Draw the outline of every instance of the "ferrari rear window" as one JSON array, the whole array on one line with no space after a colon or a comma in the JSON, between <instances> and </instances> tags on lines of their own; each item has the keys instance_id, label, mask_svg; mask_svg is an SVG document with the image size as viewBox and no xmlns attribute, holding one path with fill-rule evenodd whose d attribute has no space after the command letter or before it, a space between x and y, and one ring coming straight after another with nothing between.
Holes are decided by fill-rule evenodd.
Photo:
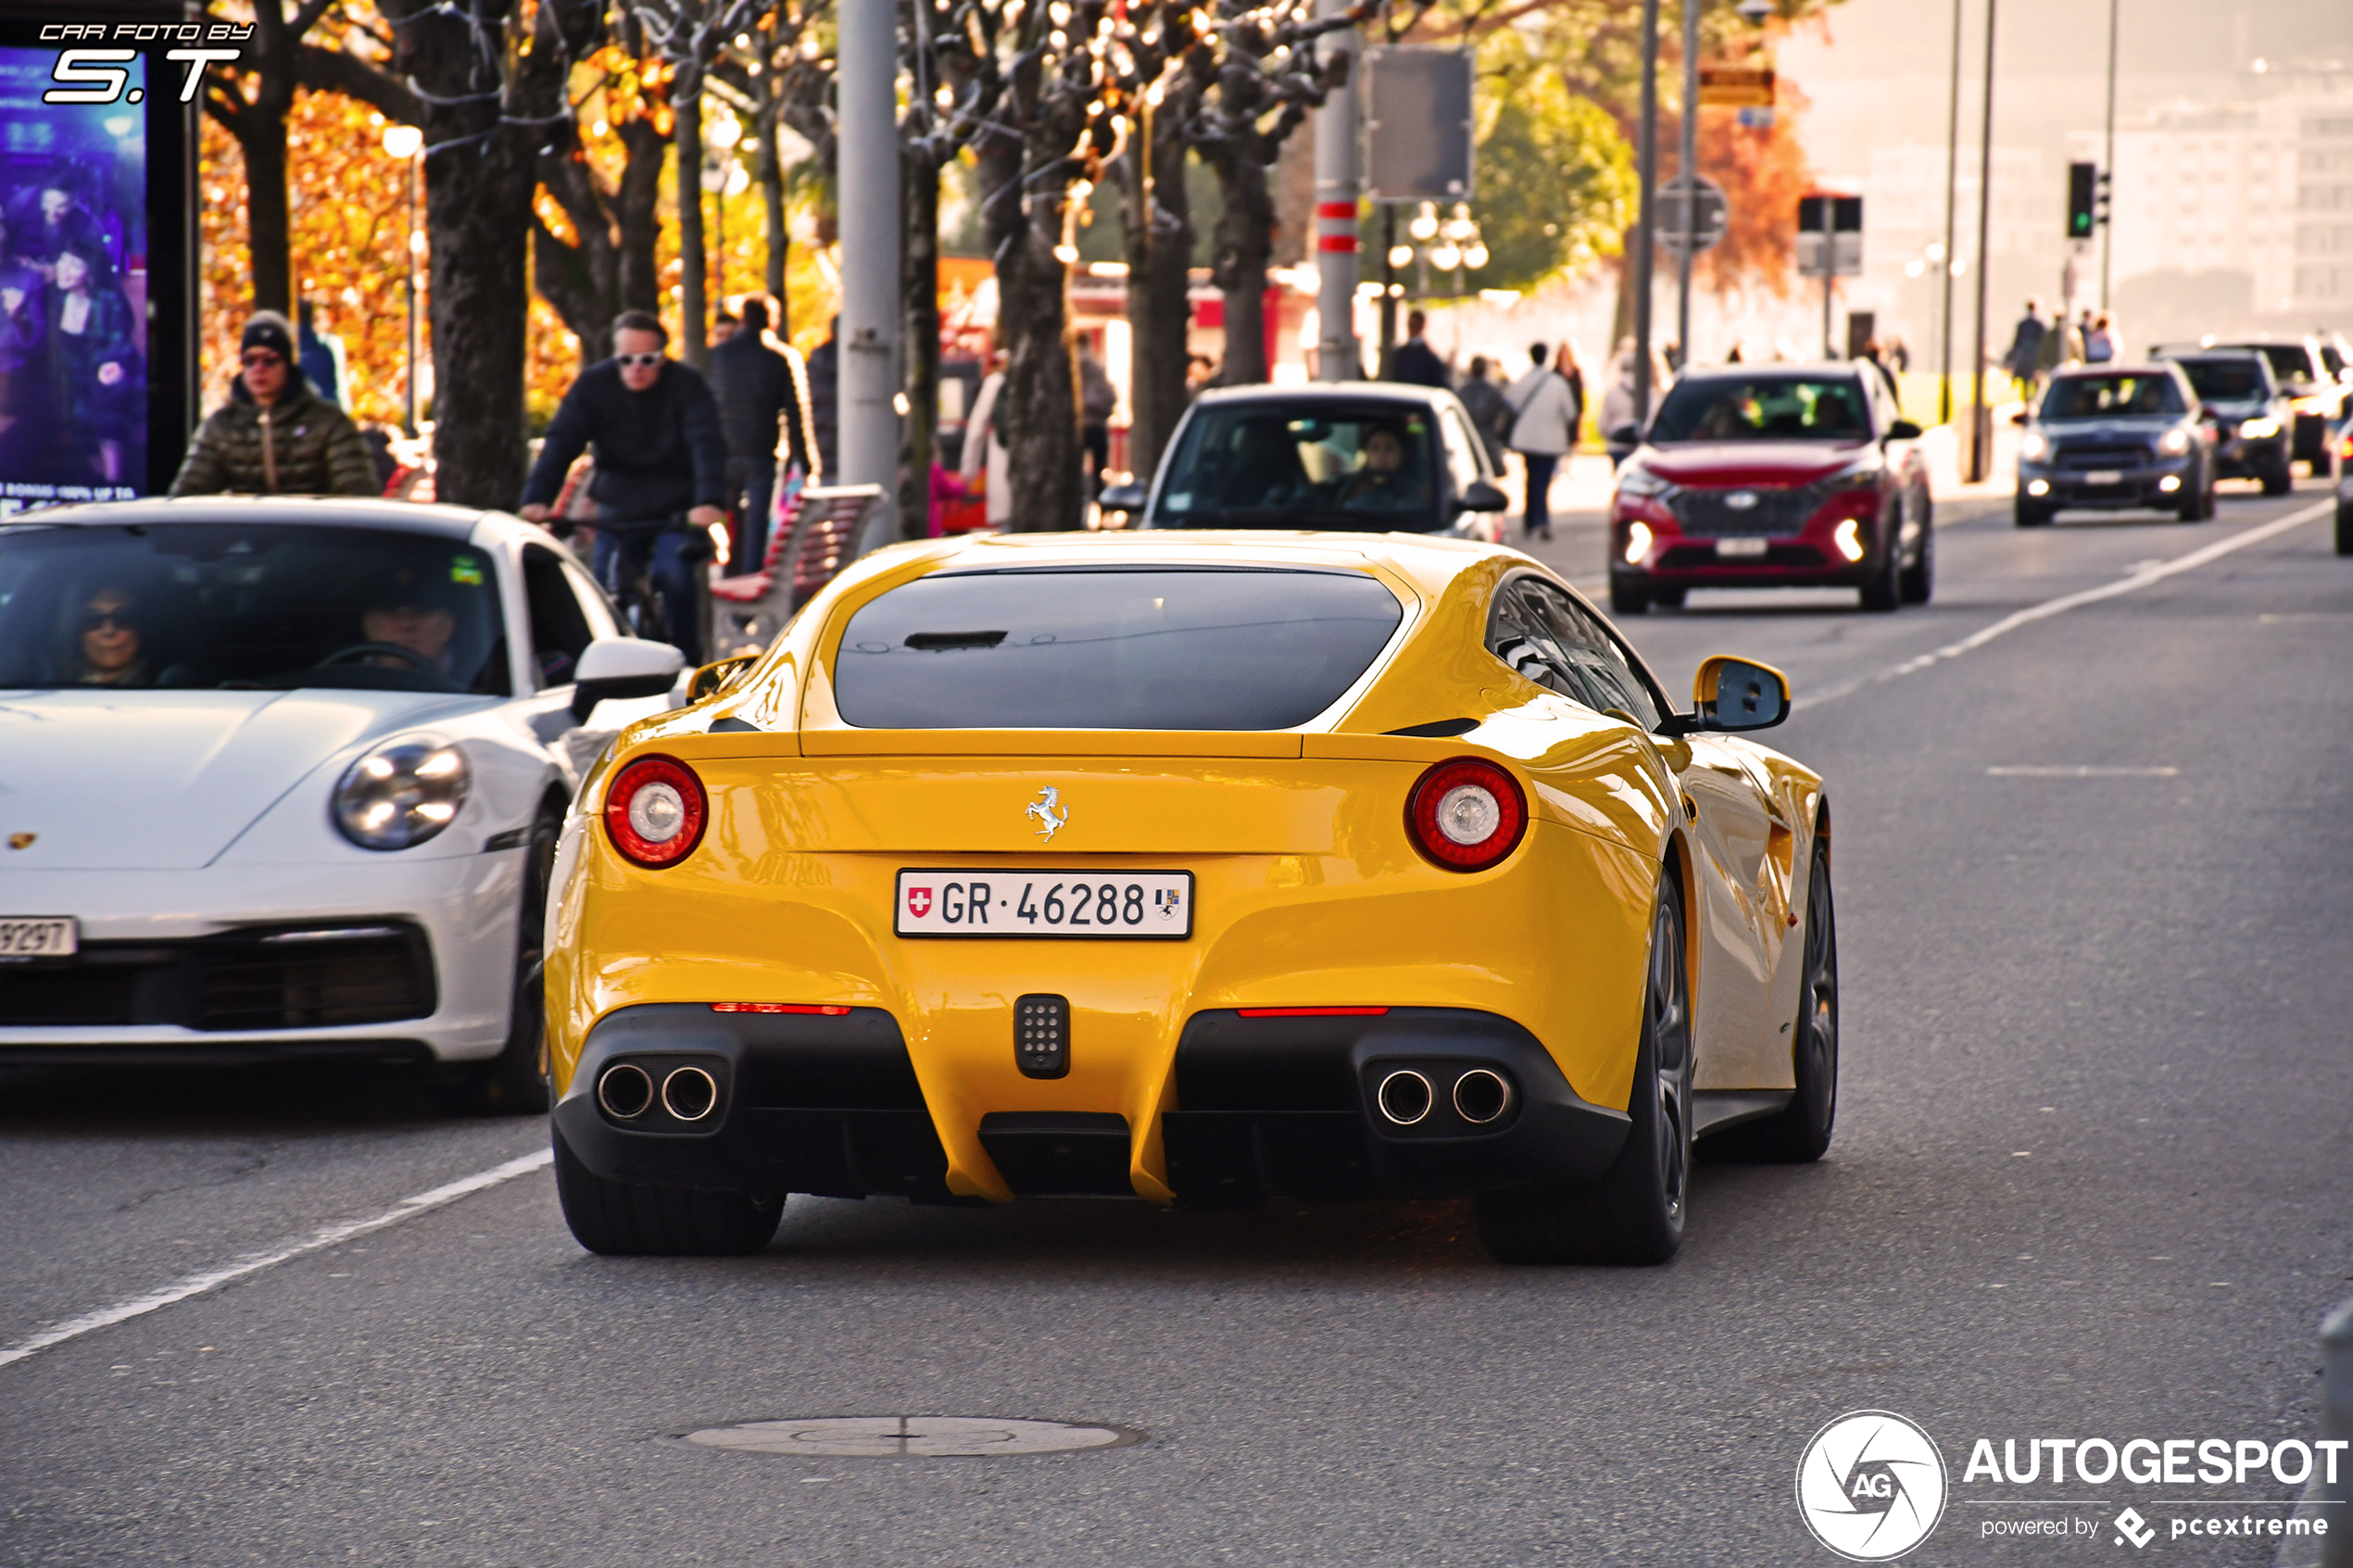
<instances>
[{"instance_id":1,"label":"ferrari rear window","mask_svg":"<svg viewBox=\"0 0 2353 1568\"><path fill-rule=\"evenodd\" d=\"M836 661L837 705L847 722L867 728L1049 728L1162 730L1280 730L1302 724L1333 704L1370 665L1402 621L1403 607L1389 589L1365 573L1313 571L1148 568L1132 570L1034 570L946 573L923 578L888 591L853 614Z\"/></svg>"}]
</instances>

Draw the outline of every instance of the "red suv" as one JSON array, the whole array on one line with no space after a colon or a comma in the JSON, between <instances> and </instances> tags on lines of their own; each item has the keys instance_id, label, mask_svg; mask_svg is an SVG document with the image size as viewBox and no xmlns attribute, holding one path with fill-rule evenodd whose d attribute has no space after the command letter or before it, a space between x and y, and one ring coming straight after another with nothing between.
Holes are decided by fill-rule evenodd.
<instances>
[{"instance_id":1,"label":"red suv","mask_svg":"<svg viewBox=\"0 0 2353 1568\"><path fill-rule=\"evenodd\" d=\"M1918 426L1900 418L1884 379L1869 366L1730 367L1689 371L1667 393L1645 438L1619 470L1610 512L1612 608L1620 615L1643 613L1651 604L1680 605L1690 587L1855 585L1865 609L1889 610L1931 597L1933 570L1931 501Z\"/></svg>"}]
</instances>

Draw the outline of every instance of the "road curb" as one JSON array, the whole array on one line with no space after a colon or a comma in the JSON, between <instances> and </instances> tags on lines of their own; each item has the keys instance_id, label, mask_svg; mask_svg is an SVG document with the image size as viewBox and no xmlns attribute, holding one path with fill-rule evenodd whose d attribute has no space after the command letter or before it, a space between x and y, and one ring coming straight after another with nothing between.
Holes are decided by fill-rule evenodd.
<instances>
[{"instance_id":1,"label":"road curb","mask_svg":"<svg viewBox=\"0 0 2353 1568\"><path fill-rule=\"evenodd\" d=\"M2274 1568L2353 1568L2353 1467L2340 1463L2334 1484L2325 1481L2326 1471L2318 1466L2291 1517L2307 1520L2328 1519L2329 1535L2286 1538L2275 1558ZM2323 1361L2322 1437L2353 1439L2353 1299L2342 1303L2323 1320L2321 1330Z\"/></svg>"}]
</instances>

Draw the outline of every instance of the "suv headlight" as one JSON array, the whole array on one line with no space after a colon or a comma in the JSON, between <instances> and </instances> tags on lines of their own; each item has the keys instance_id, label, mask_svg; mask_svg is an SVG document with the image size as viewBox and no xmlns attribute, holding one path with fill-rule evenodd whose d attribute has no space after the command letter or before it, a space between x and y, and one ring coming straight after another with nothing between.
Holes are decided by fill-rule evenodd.
<instances>
[{"instance_id":1,"label":"suv headlight","mask_svg":"<svg viewBox=\"0 0 2353 1568\"><path fill-rule=\"evenodd\" d=\"M2190 433L2186 429L2177 426L2165 432L2159 442L2159 448L2164 454L2179 456L2190 450L2191 441Z\"/></svg>"},{"instance_id":2,"label":"suv headlight","mask_svg":"<svg viewBox=\"0 0 2353 1568\"><path fill-rule=\"evenodd\" d=\"M2281 425L2277 419L2266 416L2246 420L2240 424L2238 433L2241 437L2250 439L2264 439L2275 436L2280 433Z\"/></svg>"},{"instance_id":3,"label":"suv headlight","mask_svg":"<svg viewBox=\"0 0 2353 1568\"><path fill-rule=\"evenodd\" d=\"M1669 482L1637 463L1629 462L1620 469L1617 481L1617 491L1619 495L1633 498L1646 498L1660 495L1672 487Z\"/></svg>"},{"instance_id":4,"label":"suv headlight","mask_svg":"<svg viewBox=\"0 0 2353 1568\"><path fill-rule=\"evenodd\" d=\"M338 829L355 845L373 850L400 850L419 845L435 836L452 822L468 796L471 771L462 752L454 745L423 737L381 745L354 762L345 772L333 795L333 814Z\"/></svg>"},{"instance_id":5,"label":"suv headlight","mask_svg":"<svg viewBox=\"0 0 2353 1568\"><path fill-rule=\"evenodd\" d=\"M1875 447L1867 451L1844 467L1835 471L1821 483L1831 486L1844 486L1859 482L1876 483L1886 468L1882 454Z\"/></svg>"},{"instance_id":6,"label":"suv headlight","mask_svg":"<svg viewBox=\"0 0 2353 1568\"><path fill-rule=\"evenodd\" d=\"M2038 431L2029 431L2023 437L2020 449L2021 458L2030 461L2039 461L2048 455L2050 448L2049 438Z\"/></svg>"}]
</instances>

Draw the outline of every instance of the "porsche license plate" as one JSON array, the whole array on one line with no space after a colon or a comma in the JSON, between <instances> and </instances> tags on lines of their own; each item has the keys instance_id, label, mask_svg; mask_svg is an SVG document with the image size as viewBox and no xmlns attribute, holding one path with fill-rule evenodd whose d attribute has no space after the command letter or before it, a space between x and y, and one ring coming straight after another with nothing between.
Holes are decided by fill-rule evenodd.
<instances>
[{"instance_id":1,"label":"porsche license plate","mask_svg":"<svg viewBox=\"0 0 2353 1568\"><path fill-rule=\"evenodd\" d=\"M1090 872L1061 871L927 869L900 871L898 876L894 931L900 936L1176 939L1189 936L1192 910L1192 876L1189 872Z\"/></svg>"},{"instance_id":2,"label":"porsche license plate","mask_svg":"<svg viewBox=\"0 0 2353 1568\"><path fill-rule=\"evenodd\" d=\"M1718 539L1716 550L1719 558L1763 558L1768 551L1768 543L1765 538L1748 537L1730 537Z\"/></svg>"},{"instance_id":3,"label":"porsche license plate","mask_svg":"<svg viewBox=\"0 0 2353 1568\"><path fill-rule=\"evenodd\" d=\"M2112 485L2121 483L2123 476L2120 470L2092 470L2086 472L2083 477L2085 483L2093 485Z\"/></svg>"},{"instance_id":4,"label":"porsche license plate","mask_svg":"<svg viewBox=\"0 0 2353 1568\"><path fill-rule=\"evenodd\" d=\"M0 960L69 957L78 952L78 923L71 917L0 917Z\"/></svg>"}]
</instances>

